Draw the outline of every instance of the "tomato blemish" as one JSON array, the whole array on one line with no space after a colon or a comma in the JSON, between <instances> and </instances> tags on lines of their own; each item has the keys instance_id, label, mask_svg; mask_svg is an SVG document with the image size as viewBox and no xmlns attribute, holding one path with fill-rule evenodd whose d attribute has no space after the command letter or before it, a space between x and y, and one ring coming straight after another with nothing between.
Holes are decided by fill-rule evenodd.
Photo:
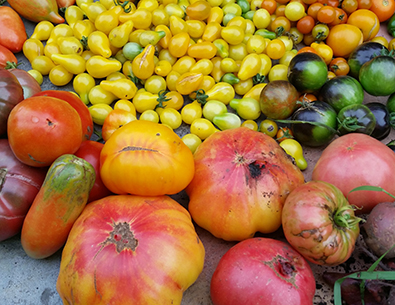
<instances>
[{"instance_id":1,"label":"tomato blemish","mask_svg":"<svg viewBox=\"0 0 395 305\"><path fill-rule=\"evenodd\" d=\"M100 245L102 246L99 251L109 244L114 244L118 253L126 249L131 249L129 250L135 251L138 245L138 241L131 230L129 223L125 222L118 223L113 223L113 230L109 233L109 237Z\"/></svg>"}]
</instances>

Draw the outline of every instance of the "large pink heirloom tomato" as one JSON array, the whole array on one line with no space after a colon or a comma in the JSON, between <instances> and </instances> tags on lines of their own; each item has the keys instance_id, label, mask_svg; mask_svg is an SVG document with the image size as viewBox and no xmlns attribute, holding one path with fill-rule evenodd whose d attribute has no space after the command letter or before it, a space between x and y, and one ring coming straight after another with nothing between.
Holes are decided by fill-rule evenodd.
<instances>
[{"instance_id":1,"label":"large pink heirloom tomato","mask_svg":"<svg viewBox=\"0 0 395 305\"><path fill-rule=\"evenodd\" d=\"M171 195L182 191L190 182L194 174L194 163L193 154L177 134L172 130L164 125L142 120L135 120L123 126L113 133L110 138L106 141L100 155L100 174L103 182L108 189L114 193L119 194L130 194L146 196Z\"/></svg>"},{"instance_id":2,"label":"large pink heirloom tomato","mask_svg":"<svg viewBox=\"0 0 395 305\"><path fill-rule=\"evenodd\" d=\"M350 133L336 139L324 149L313 170L312 177L313 180L320 180L328 182L339 188L347 198L350 204L359 208L355 213L369 213L379 202L394 201L391 197L382 192L370 191L356 191L349 194L350 191L357 187L365 185L379 186L395 196L395 155L393 151L383 143L370 136L359 133Z\"/></svg>"},{"instance_id":3,"label":"large pink heirloom tomato","mask_svg":"<svg viewBox=\"0 0 395 305\"><path fill-rule=\"evenodd\" d=\"M227 251L220 260L212 276L210 288L210 294L214 305L239 305L256 304L279 305L312 305L316 287L314 275L309 265L303 257L289 245L285 242L269 238L252 238L240 242Z\"/></svg>"},{"instance_id":4,"label":"large pink heirloom tomato","mask_svg":"<svg viewBox=\"0 0 395 305\"><path fill-rule=\"evenodd\" d=\"M339 189L332 184L321 181L309 181L292 191L286 200L283 208L282 219L282 225L284 234L288 242L309 261L318 265L331 266L336 266L346 261L352 254L354 250L356 241L359 235L359 218L355 217L353 207L349 205L347 200Z\"/></svg>"},{"instance_id":5,"label":"large pink heirloom tomato","mask_svg":"<svg viewBox=\"0 0 395 305\"><path fill-rule=\"evenodd\" d=\"M112 195L88 204L73 226L63 251L57 285L57 290L64 303L77 305L100 304L124 305L129 304L180 304L184 291L195 282L203 268L205 253L204 247L195 230L189 214L186 209L168 196L146 197L130 195Z\"/></svg>"},{"instance_id":6,"label":"large pink heirloom tomato","mask_svg":"<svg viewBox=\"0 0 395 305\"><path fill-rule=\"evenodd\" d=\"M260 132L254 131L245 127L216 132L208 138L199 146L194 155L195 161L195 174L193 179L186 189L190 200L188 208L194 221L201 227L209 231L216 237L231 241L239 241L252 237L256 232L269 233L276 231L281 226L281 214L283 204L288 194L295 188L304 182L303 174L274 139Z\"/></svg>"}]
</instances>

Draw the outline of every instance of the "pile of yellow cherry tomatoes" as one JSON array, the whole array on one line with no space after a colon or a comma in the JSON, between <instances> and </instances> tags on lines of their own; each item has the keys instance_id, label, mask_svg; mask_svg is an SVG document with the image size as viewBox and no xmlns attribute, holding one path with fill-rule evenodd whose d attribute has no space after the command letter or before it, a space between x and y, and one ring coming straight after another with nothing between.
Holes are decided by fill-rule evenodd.
<instances>
[{"instance_id":1,"label":"pile of yellow cherry tomatoes","mask_svg":"<svg viewBox=\"0 0 395 305\"><path fill-rule=\"evenodd\" d=\"M259 96L267 82L280 79L287 80L288 63L299 52L313 52L319 54L328 65L328 78L348 73L347 55L363 41L373 40L386 45L390 50L394 48L395 41L376 36L381 23L389 19L395 11L395 0L144 0L136 2L117 0L77 0L64 11L66 23L59 24L43 21L37 23L33 34L25 42L23 52L37 75L47 75L53 84L60 87L72 83L74 90L89 108L95 124L102 125L102 137L105 142L116 128L136 119L160 122L175 130L184 123L190 125L190 132L182 137L184 141L193 152L201 142L216 131L243 126L262 131L279 140L290 137L289 131L278 127L275 122L268 120L259 121L261 115ZM315 100L311 94L306 98Z\"/></svg>"}]
</instances>

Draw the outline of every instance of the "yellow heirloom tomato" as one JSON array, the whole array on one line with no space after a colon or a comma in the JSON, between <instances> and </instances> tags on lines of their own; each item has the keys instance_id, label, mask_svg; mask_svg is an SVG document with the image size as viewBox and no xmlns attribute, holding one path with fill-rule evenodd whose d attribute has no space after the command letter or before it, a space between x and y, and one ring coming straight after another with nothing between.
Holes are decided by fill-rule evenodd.
<instances>
[{"instance_id":1,"label":"yellow heirloom tomato","mask_svg":"<svg viewBox=\"0 0 395 305\"><path fill-rule=\"evenodd\" d=\"M53 54L51 57L52 61L56 64L62 65L66 70L73 74L79 74L85 72L86 68L86 62L80 55L76 54Z\"/></svg>"},{"instance_id":2,"label":"yellow heirloom tomato","mask_svg":"<svg viewBox=\"0 0 395 305\"><path fill-rule=\"evenodd\" d=\"M119 22L119 17L123 10L124 9L120 6L114 6L108 10L104 11L97 16L95 20L95 25L96 29L102 32L107 35L111 32L111 30L118 26Z\"/></svg>"},{"instance_id":3,"label":"yellow heirloom tomato","mask_svg":"<svg viewBox=\"0 0 395 305\"><path fill-rule=\"evenodd\" d=\"M102 32L97 30L96 30L89 34L89 35L87 39L87 43L89 50L95 54L100 55L105 58L109 58L112 54L112 52L110 48L110 42L108 36Z\"/></svg>"},{"instance_id":4,"label":"yellow heirloom tomato","mask_svg":"<svg viewBox=\"0 0 395 305\"><path fill-rule=\"evenodd\" d=\"M233 45L237 45L243 42L245 33L244 34L244 30L237 26L225 26L227 27L223 27L221 31L221 36L228 44Z\"/></svg>"},{"instance_id":5,"label":"yellow heirloom tomato","mask_svg":"<svg viewBox=\"0 0 395 305\"><path fill-rule=\"evenodd\" d=\"M187 72L183 74L182 74L176 82L176 91L183 95L188 95L194 91L198 90L199 89L204 77L203 73L191 72Z\"/></svg>"},{"instance_id":6,"label":"yellow heirloom tomato","mask_svg":"<svg viewBox=\"0 0 395 305\"><path fill-rule=\"evenodd\" d=\"M92 77L97 78L104 78L114 72L119 71L122 69L122 65L118 60L114 59L105 58L99 55L95 55L91 57L86 61L86 70Z\"/></svg>"},{"instance_id":7,"label":"yellow heirloom tomato","mask_svg":"<svg viewBox=\"0 0 395 305\"><path fill-rule=\"evenodd\" d=\"M260 72L261 67L262 63L260 58L258 54L254 53L250 53L243 59L241 63L240 68L237 75L239 79L243 81L249 79L247 78L251 78Z\"/></svg>"},{"instance_id":8,"label":"yellow heirloom tomato","mask_svg":"<svg viewBox=\"0 0 395 305\"><path fill-rule=\"evenodd\" d=\"M190 42L190 38L189 34L185 32L181 32L173 36L172 37L169 42L168 49L171 55L175 57L181 57L187 54L188 49Z\"/></svg>"},{"instance_id":9,"label":"yellow heirloom tomato","mask_svg":"<svg viewBox=\"0 0 395 305\"><path fill-rule=\"evenodd\" d=\"M184 106L181 110L181 115L183 122L189 125L190 125L197 119L201 118L202 116L202 107L200 103L196 100Z\"/></svg>"},{"instance_id":10,"label":"yellow heirloom tomato","mask_svg":"<svg viewBox=\"0 0 395 305\"><path fill-rule=\"evenodd\" d=\"M209 59L213 58L216 54L217 53L217 49L215 45L211 42L207 41L202 41L204 42L199 42L188 47L187 54L193 58L202 59L202 58Z\"/></svg>"},{"instance_id":11,"label":"yellow heirloom tomato","mask_svg":"<svg viewBox=\"0 0 395 305\"><path fill-rule=\"evenodd\" d=\"M31 36L30 37L30 38L34 38L40 40L40 41L47 40L48 40L52 31L54 27L54 24L47 20L44 20L37 23Z\"/></svg>"},{"instance_id":12,"label":"yellow heirloom tomato","mask_svg":"<svg viewBox=\"0 0 395 305\"><path fill-rule=\"evenodd\" d=\"M137 88L135 84L132 80L125 78L119 78L121 79L113 80L104 80L100 82L100 86L104 89L114 94L117 98L122 99L132 99L135 95L137 91Z\"/></svg>"},{"instance_id":13,"label":"yellow heirloom tomato","mask_svg":"<svg viewBox=\"0 0 395 305\"><path fill-rule=\"evenodd\" d=\"M43 43L39 40L35 38L29 38L24 42L22 50L24 55L29 61L31 63L35 57L40 55L44 55L44 47Z\"/></svg>"},{"instance_id":14,"label":"yellow heirloom tomato","mask_svg":"<svg viewBox=\"0 0 395 305\"><path fill-rule=\"evenodd\" d=\"M109 105L118 98L115 95L109 91L105 90L102 86L98 85L95 85L89 92L88 96L89 100L92 105L99 104L105 104Z\"/></svg>"},{"instance_id":15,"label":"yellow heirloom tomato","mask_svg":"<svg viewBox=\"0 0 395 305\"><path fill-rule=\"evenodd\" d=\"M67 85L72 79L74 75L68 71L62 66L61 65L57 65L51 69L48 76L52 84L59 87Z\"/></svg>"},{"instance_id":16,"label":"yellow heirloom tomato","mask_svg":"<svg viewBox=\"0 0 395 305\"><path fill-rule=\"evenodd\" d=\"M118 48L121 48L128 42L130 33L132 32L133 28L133 21L130 20L112 29L108 35L108 38L111 46Z\"/></svg>"},{"instance_id":17,"label":"yellow heirloom tomato","mask_svg":"<svg viewBox=\"0 0 395 305\"><path fill-rule=\"evenodd\" d=\"M106 118L113 109L110 105L104 104L97 104L90 106L88 109L92 117L93 122L98 125L103 125Z\"/></svg>"},{"instance_id":18,"label":"yellow heirloom tomato","mask_svg":"<svg viewBox=\"0 0 395 305\"><path fill-rule=\"evenodd\" d=\"M92 76L87 73L83 72L85 73L77 74L74 78L73 83L73 87L74 91L78 94L81 100L87 105L89 104L89 92L95 85L95 80Z\"/></svg>"}]
</instances>

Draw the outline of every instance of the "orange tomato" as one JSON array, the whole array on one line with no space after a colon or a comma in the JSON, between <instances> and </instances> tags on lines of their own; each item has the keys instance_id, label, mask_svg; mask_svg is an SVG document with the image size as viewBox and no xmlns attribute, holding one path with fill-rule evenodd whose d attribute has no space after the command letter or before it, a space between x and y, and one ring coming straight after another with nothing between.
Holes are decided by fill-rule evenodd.
<instances>
[{"instance_id":1,"label":"orange tomato","mask_svg":"<svg viewBox=\"0 0 395 305\"><path fill-rule=\"evenodd\" d=\"M261 5L261 9L262 8L266 9L269 13L270 15L274 14L277 8L277 2L274 0L263 0Z\"/></svg>"},{"instance_id":2,"label":"orange tomato","mask_svg":"<svg viewBox=\"0 0 395 305\"><path fill-rule=\"evenodd\" d=\"M313 17L308 15L307 15L298 20L296 27L302 34L307 34L311 32L315 24L315 21Z\"/></svg>"},{"instance_id":3,"label":"orange tomato","mask_svg":"<svg viewBox=\"0 0 395 305\"><path fill-rule=\"evenodd\" d=\"M341 57L337 57L332 59L328 66L329 70L336 74L337 76L342 75L346 75L349 73L350 69L348 62L345 58Z\"/></svg>"},{"instance_id":4,"label":"orange tomato","mask_svg":"<svg viewBox=\"0 0 395 305\"><path fill-rule=\"evenodd\" d=\"M121 109L113 109L107 116L102 126L102 137L104 141L107 141L113 133L121 127L134 120L136 120L136 118L131 112Z\"/></svg>"},{"instance_id":5,"label":"orange tomato","mask_svg":"<svg viewBox=\"0 0 395 305\"><path fill-rule=\"evenodd\" d=\"M309 52L313 53L318 54L316 50L313 48L309 46L305 46L298 50L297 54L305 52Z\"/></svg>"},{"instance_id":6,"label":"orange tomato","mask_svg":"<svg viewBox=\"0 0 395 305\"><path fill-rule=\"evenodd\" d=\"M353 25L357 27L362 31L363 35L363 41L369 40L376 36L379 31L380 27L380 22L376 14L370 10L364 9L359 9L349 15L347 22L347 24Z\"/></svg>"},{"instance_id":7,"label":"orange tomato","mask_svg":"<svg viewBox=\"0 0 395 305\"><path fill-rule=\"evenodd\" d=\"M328 24L334 21L336 16L336 12L334 7L327 5L322 6L320 9L317 13L317 21Z\"/></svg>"},{"instance_id":8,"label":"orange tomato","mask_svg":"<svg viewBox=\"0 0 395 305\"><path fill-rule=\"evenodd\" d=\"M312 17L316 20L317 20L317 15L319 10L324 6L323 4L319 2L315 2L308 7L307 11L307 15L311 16Z\"/></svg>"},{"instance_id":9,"label":"orange tomato","mask_svg":"<svg viewBox=\"0 0 395 305\"><path fill-rule=\"evenodd\" d=\"M335 57L348 57L351 52L358 46L363 43L363 35L361 31L357 26L350 24L339 24L332 27L326 40L327 45L329 45L332 49Z\"/></svg>"},{"instance_id":10,"label":"orange tomato","mask_svg":"<svg viewBox=\"0 0 395 305\"><path fill-rule=\"evenodd\" d=\"M191 151L174 131L164 125L147 121L135 120L125 125L112 134L110 138L105 143L101 153L100 159L101 169L100 174L103 181L109 190L117 194L131 194L147 196L157 196L167 194L176 194L185 188L191 181L195 172L193 155Z\"/></svg>"},{"instance_id":11,"label":"orange tomato","mask_svg":"<svg viewBox=\"0 0 395 305\"><path fill-rule=\"evenodd\" d=\"M358 9L370 9L370 8L372 5L372 0L358 0Z\"/></svg>"},{"instance_id":12,"label":"orange tomato","mask_svg":"<svg viewBox=\"0 0 395 305\"><path fill-rule=\"evenodd\" d=\"M335 18L336 19L327 25L331 27L338 24L347 23L348 17L347 13L342 9L337 7L335 9Z\"/></svg>"},{"instance_id":13,"label":"orange tomato","mask_svg":"<svg viewBox=\"0 0 395 305\"><path fill-rule=\"evenodd\" d=\"M370 10L376 14L380 22L383 22L389 19L395 12L395 0L372 0L372 4L370 8Z\"/></svg>"},{"instance_id":14,"label":"orange tomato","mask_svg":"<svg viewBox=\"0 0 395 305\"><path fill-rule=\"evenodd\" d=\"M341 5L341 8L348 14L350 14L358 9L358 4L357 0L344 0Z\"/></svg>"}]
</instances>

